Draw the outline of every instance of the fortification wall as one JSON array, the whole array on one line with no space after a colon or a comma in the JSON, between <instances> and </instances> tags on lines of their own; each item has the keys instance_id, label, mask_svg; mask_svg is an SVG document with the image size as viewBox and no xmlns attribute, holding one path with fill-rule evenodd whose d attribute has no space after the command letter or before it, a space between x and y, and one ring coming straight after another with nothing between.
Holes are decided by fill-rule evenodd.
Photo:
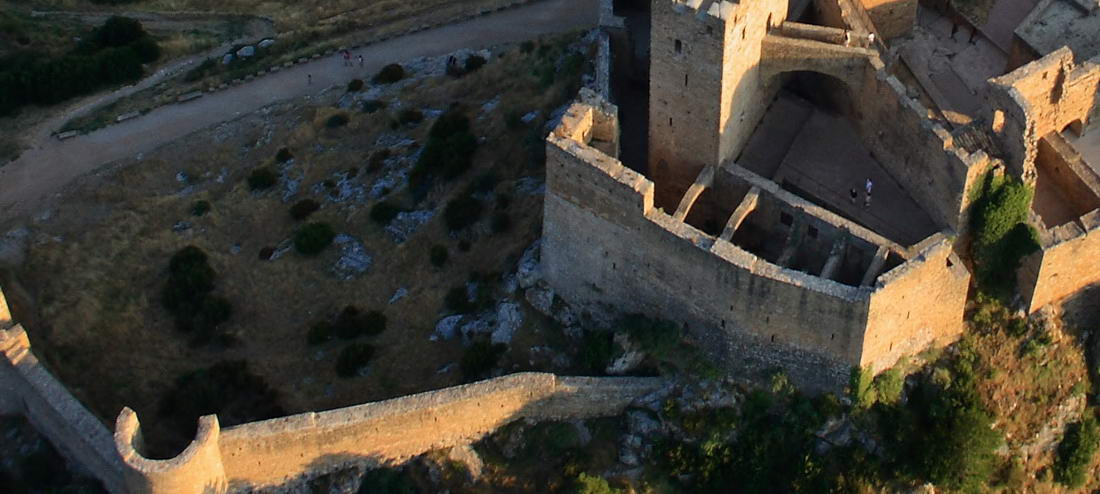
<instances>
[{"instance_id":1,"label":"fortification wall","mask_svg":"<svg viewBox=\"0 0 1100 494\"><path fill-rule=\"evenodd\" d=\"M36 430L50 441L62 455L76 466L99 479L110 492L124 492L121 462L115 453L111 434L38 360L31 351L27 334L21 326L16 325L8 329L0 329L0 351L4 355L0 364L0 413L22 415L34 426ZM0 326L4 326L4 319L0 317ZM5 297L0 292L0 302Z\"/></svg>"},{"instance_id":2,"label":"fortification wall","mask_svg":"<svg viewBox=\"0 0 1100 494\"><path fill-rule=\"evenodd\" d=\"M952 239L937 233L914 248L920 253L908 262L880 276L871 297L867 328L864 338L860 366L879 372L894 365L900 357L915 354L929 347L943 346L957 341L965 329L963 317L970 281L970 273L952 250Z\"/></svg>"},{"instance_id":3,"label":"fortification wall","mask_svg":"<svg viewBox=\"0 0 1100 494\"><path fill-rule=\"evenodd\" d=\"M1033 62L1027 64L1007 74L990 80L991 86L989 107L994 111L991 121L1000 146L1005 153L1010 172L1030 183L1035 179L1035 167L1040 139L1052 132L1060 132L1068 126L1088 123L1090 113L1100 102L1100 60L1094 59L1078 65L1074 63L1074 53L1066 46Z\"/></svg>"},{"instance_id":4,"label":"fortification wall","mask_svg":"<svg viewBox=\"0 0 1100 494\"><path fill-rule=\"evenodd\" d=\"M904 86L894 77L886 73L876 58L871 64L873 70L866 71L862 90L853 97L855 114L851 120L858 122L863 141L886 171L896 180L937 224L959 232L965 230L965 212L969 204L969 190L978 185L982 175L993 165L993 161L982 151L971 153L954 144L951 134L945 129L927 119L928 111L915 100L908 97Z\"/></svg>"},{"instance_id":5,"label":"fortification wall","mask_svg":"<svg viewBox=\"0 0 1100 494\"><path fill-rule=\"evenodd\" d=\"M1040 242L1042 249L1024 258L1017 273L1018 288L1026 303L1028 313L1034 312L1048 304L1057 302L1089 285L1100 282L1100 263L1090 261L1100 250L1100 210L1095 210L1070 223L1040 231Z\"/></svg>"}]
</instances>

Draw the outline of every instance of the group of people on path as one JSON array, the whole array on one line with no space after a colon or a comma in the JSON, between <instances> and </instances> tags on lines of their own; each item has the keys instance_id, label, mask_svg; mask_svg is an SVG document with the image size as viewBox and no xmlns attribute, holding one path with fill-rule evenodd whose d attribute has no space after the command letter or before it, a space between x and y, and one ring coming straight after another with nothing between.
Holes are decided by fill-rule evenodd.
<instances>
[{"instance_id":1,"label":"group of people on path","mask_svg":"<svg viewBox=\"0 0 1100 494\"><path fill-rule=\"evenodd\" d=\"M863 204L864 208L869 208L871 203L873 184L872 180L868 178L865 183L865 195ZM851 188L849 192L850 196L850 200L852 204L855 204L857 201L859 193L856 188Z\"/></svg>"},{"instance_id":2,"label":"group of people on path","mask_svg":"<svg viewBox=\"0 0 1100 494\"><path fill-rule=\"evenodd\" d=\"M341 54L343 61L343 67L353 67L354 65L352 61L352 53L348 50L341 50ZM360 55L355 56L360 68L364 67L364 63L365 63L363 55L359 54ZM307 72L307 85L312 85L312 74Z\"/></svg>"}]
</instances>

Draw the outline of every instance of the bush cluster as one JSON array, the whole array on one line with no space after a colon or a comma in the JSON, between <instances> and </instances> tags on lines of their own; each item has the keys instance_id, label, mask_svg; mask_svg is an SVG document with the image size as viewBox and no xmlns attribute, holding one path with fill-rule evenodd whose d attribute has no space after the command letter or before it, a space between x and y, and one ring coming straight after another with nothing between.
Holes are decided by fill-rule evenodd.
<instances>
[{"instance_id":1,"label":"bush cluster","mask_svg":"<svg viewBox=\"0 0 1100 494\"><path fill-rule=\"evenodd\" d=\"M267 384L263 378L251 372L245 360L221 361L210 367L189 372L176 379L171 388L160 401L159 414L173 424L175 429L181 431L193 430L200 415L217 414L220 424L227 426L282 416L286 414L280 403L280 395Z\"/></svg>"},{"instance_id":2,"label":"bush cluster","mask_svg":"<svg viewBox=\"0 0 1100 494\"><path fill-rule=\"evenodd\" d=\"M1089 414L1081 421L1069 427L1058 449L1058 454L1054 467L1054 479L1072 489L1080 489L1088 479L1090 469L1097 452L1100 448L1100 425L1090 412L1085 412Z\"/></svg>"},{"instance_id":3,"label":"bush cluster","mask_svg":"<svg viewBox=\"0 0 1100 494\"><path fill-rule=\"evenodd\" d=\"M69 53L56 57L30 52L19 52L0 58L0 116L12 115L23 106L31 104L45 105L57 103L73 97L89 93L107 85L136 81L143 75L143 64L155 61L160 55L160 48L136 20L124 17L114 16L97 28Z\"/></svg>"},{"instance_id":4,"label":"bush cluster","mask_svg":"<svg viewBox=\"0 0 1100 494\"><path fill-rule=\"evenodd\" d=\"M277 152L275 157L276 161L280 163L284 163L294 158L293 154L287 147L281 147Z\"/></svg>"},{"instance_id":5,"label":"bush cluster","mask_svg":"<svg viewBox=\"0 0 1100 494\"><path fill-rule=\"evenodd\" d=\"M1015 288L1015 273L1021 258L1039 248L1036 231L1028 223L1028 214L1032 193L1028 187L1020 181L997 176L991 172L984 178L972 207L971 224L973 235L971 250L976 269L976 277L980 287L985 291L1006 300Z\"/></svg>"},{"instance_id":6,"label":"bush cluster","mask_svg":"<svg viewBox=\"0 0 1100 494\"><path fill-rule=\"evenodd\" d=\"M433 245L430 249L430 261L433 266L438 268L445 265L449 256L448 249L442 245Z\"/></svg>"},{"instance_id":7,"label":"bush cluster","mask_svg":"<svg viewBox=\"0 0 1100 494\"><path fill-rule=\"evenodd\" d=\"M357 92L362 90L364 86L364 82L360 79L353 79L348 83L347 88L347 92Z\"/></svg>"},{"instance_id":8,"label":"bush cluster","mask_svg":"<svg viewBox=\"0 0 1100 494\"><path fill-rule=\"evenodd\" d=\"M325 126L330 129L333 129L345 126L349 123L350 120L348 114L341 112L332 115L326 119Z\"/></svg>"},{"instance_id":9,"label":"bush cluster","mask_svg":"<svg viewBox=\"0 0 1100 494\"><path fill-rule=\"evenodd\" d=\"M292 206L289 211L290 215L294 220L299 221L304 220L313 213L320 209L320 205L316 200L310 199L303 199Z\"/></svg>"},{"instance_id":10,"label":"bush cluster","mask_svg":"<svg viewBox=\"0 0 1100 494\"><path fill-rule=\"evenodd\" d=\"M414 125L423 121L424 117L423 113L419 110L411 108L402 109L398 116L398 122L403 125Z\"/></svg>"},{"instance_id":11,"label":"bush cluster","mask_svg":"<svg viewBox=\"0 0 1100 494\"><path fill-rule=\"evenodd\" d=\"M469 295L465 286L458 286L449 290L445 296L444 305L447 310L454 313L461 314L472 312L475 307L474 303L469 300Z\"/></svg>"},{"instance_id":12,"label":"bush cluster","mask_svg":"<svg viewBox=\"0 0 1100 494\"><path fill-rule=\"evenodd\" d=\"M479 339L471 344L464 352L460 362L460 368L466 380L474 380L482 378L496 367L500 359L507 350L507 345L502 343L493 343L485 339Z\"/></svg>"},{"instance_id":13,"label":"bush cluster","mask_svg":"<svg viewBox=\"0 0 1100 494\"><path fill-rule=\"evenodd\" d=\"M274 186L278 181L278 176L275 171L270 168L265 166L254 169L250 174L247 180L250 190L255 191L265 190Z\"/></svg>"},{"instance_id":14,"label":"bush cluster","mask_svg":"<svg viewBox=\"0 0 1100 494\"><path fill-rule=\"evenodd\" d=\"M485 58L479 55L474 54L467 57L464 63L464 68L467 73L475 71L479 69L484 66L488 62Z\"/></svg>"},{"instance_id":15,"label":"bush cluster","mask_svg":"<svg viewBox=\"0 0 1100 494\"><path fill-rule=\"evenodd\" d=\"M421 492L405 471L391 468L378 468L366 471L361 481L357 494L418 494Z\"/></svg>"},{"instance_id":16,"label":"bush cluster","mask_svg":"<svg viewBox=\"0 0 1100 494\"><path fill-rule=\"evenodd\" d=\"M470 121L460 110L453 108L442 115L434 122L429 132L429 137L410 176L410 184L414 190L429 185L432 177L439 176L449 180L457 177L470 168L473 156L477 148L477 140L470 132Z\"/></svg>"},{"instance_id":17,"label":"bush cluster","mask_svg":"<svg viewBox=\"0 0 1100 494\"><path fill-rule=\"evenodd\" d=\"M372 82L376 84L388 84L396 82L405 77L405 72L403 67L399 64L390 64L385 66L372 78Z\"/></svg>"},{"instance_id":18,"label":"bush cluster","mask_svg":"<svg viewBox=\"0 0 1100 494\"><path fill-rule=\"evenodd\" d=\"M359 374L362 369L368 365L375 353L375 347L367 343L352 343L342 349L337 359L336 370L339 377L353 377Z\"/></svg>"},{"instance_id":19,"label":"bush cluster","mask_svg":"<svg viewBox=\"0 0 1100 494\"><path fill-rule=\"evenodd\" d=\"M374 113L379 110L386 107L385 102L378 100L367 100L362 102L362 111L369 114Z\"/></svg>"},{"instance_id":20,"label":"bush cluster","mask_svg":"<svg viewBox=\"0 0 1100 494\"><path fill-rule=\"evenodd\" d=\"M210 338L217 327L229 319L232 313L232 306L226 299L212 295L216 273L209 265L207 255L197 246L188 246L175 253L169 262L169 278L162 293L162 304L174 316L177 328L182 331L195 333L197 342L203 342Z\"/></svg>"},{"instance_id":21,"label":"bush cluster","mask_svg":"<svg viewBox=\"0 0 1100 494\"><path fill-rule=\"evenodd\" d=\"M464 229L477 222L480 218L483 211L483 207L480 201L470 195L465 195L448 202L444 210L444 217L445 223L449 230L454 231L458 231Z\"/></svg>"},{"instance_id":22,"label":"bush cluster","mask_svg":"<svg viewBox=\"0 0 1100 494\"><path fill-rule=\"evenodd\" d=\"M201 217L211 210L211 204L207 201L201 200L194 203L191 209L191 213L193 216L197 216Z\"/></svg>"},{"instance_id":23,"label":"bush cluster","mask_svg":"<svg viewBox=\"0 0 1100 494\"><path fill-rule=\"evenodd\" d=\"M493 232L498 234L503 233L510 232L512 225L511 217L506 212L498 211L493 214L491 222L491 228Z\"/></svg>"},{"instance_id":24,"label":"bush cluster","mask_svg":"<svg viewBox=\"0 0 1100 494\"><path fill-rule=\"evenodd\" d=\"M402 209L388 201L383 200L377 203L371 208L370 215L371 220L380 225L385 226L389 224L398 214L402 212Z\"/></svg>"},{"instance_id":25,"label":"bush cluster","mask_svg":"<svg viewBox=\"0 0 1100 494\"><path fill-rule=\"evenodd\" d=\"M391 155L389 148L384 148L373 151L369 159L367 169L368 172L374 172L382 169L385 164L385 162Z\"/></svg>"},{"instance_id":26,"label":"bush cluster","mask_svg":"<svg viewBox=\"0 0 1100 494\"><path fill-rule=\"evenodd\" d=\"M387 318L382 312L375 310L363 312L357 307L349 305L333 317L316 323L309 330L307 336L308 343L312 345L322 344L335 338L352 339L363 336L375 336L386 330Z\"/></svg>"},{"instance_id":27,"label":"bush cluster","mask_svg":"<svg viewBox=\"0 0 1100 494\"><path fill-rule=\"evenodd\" d=\"M317 223L310 223L298 229L293 236L293 241L295 248L300 254L308 256L316 256L332 243L336 235L334 230L329 224L319 222Z\"/></svg>"}]
</instances>

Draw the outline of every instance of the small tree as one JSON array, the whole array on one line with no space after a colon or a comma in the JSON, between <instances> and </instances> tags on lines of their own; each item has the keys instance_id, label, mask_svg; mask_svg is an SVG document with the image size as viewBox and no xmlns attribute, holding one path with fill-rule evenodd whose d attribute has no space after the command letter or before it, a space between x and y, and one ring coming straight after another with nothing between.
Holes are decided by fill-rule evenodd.
<instances>
[{"instance_id":1,"label":"small tree","mask_svg":"<svg viewBox=\"0 0 1100 494\"><path fill-rule=\"evenodd\" d=\"M432 265L438 268L444 266L449 258L448 249L442 245L433 245L430 249L430 261Z\"/></svg>"},{"instance_id":2,"label":"small tree","mask_svg":"<svg viewBox=\"0 0 1100 494\"><path fill-rule=\"evenodd\" d=\"M362 90L364 86L364 82L360 79L353 79L348 83L347 90L349 92L357 92Z\"/></svg>"},{"instance_id":3,"label":"small tree","mask_svg":"<svg viewBox=\"0 0 1100 494\"><path fill-rule=\"evenodd\" d=\"M317 255L333 242L336 233L328 223L310 223L300 228L294 235L293 240L296 250L300 253L307 256L313 256Z\"/></svg>"},{"instance_id":4,"label":"small tree","mask_svg":"<svg viewBox=\"0 0 1100 494\"><path fill-rule=\"evenodd\" d=\"M273 170L268 167L260 167L252 171L248 178L248 184L250 189L254 191L266 190L274 186L278 181L278 176Z\"/></svg>"},{"instance_id":5,"label":"small tree","mask_svg":"<svg viewBox=\"0 0 1100 494\"><path fill-rule=\"evenodd\" d=\"M452 200L447 204L444 210L444 220L449 230L454 231L461 230L477 222L481 215L483 210L482 204L475 198L471 196L464 196Z\"/></svg>"},{"instance_id":6,"label":"small tree","mask_svg":"<svg viewBox=\"0 0 1100 494\"><path fill-rule=\"evenodd\" d=\"M292 206L289 211L290 215L294 220L299 221L303 220L309 216L320 208L320 204L316 201L312 199L303 199Z\"/></svg>"},{"instance_id":7,"label":"small tree","mask_svg":"<svg viewBox=\"0 0 1100 494\"><path fill-rule=\"evenodd\" d=\"M468 380L474 380L482 377L496 367L500 359L507 350L507 345L500 343L493 343L484 339L480 339L471 344L464 353L460 362L460 367L464 376Z\"/></svg>"},{"instance_id":8,"label":"small tree","mask_svg":"<svg viewBox=\"0 0 1100 494\"><path fill-rule=\"evenodd\" d=\"M1054 466L1055 480L1072 489L1078 489L1084 486L1088 478L1089 471L1100 445L1100 426L1094 417L1089 416L1080 422L1069 427L1058 449L1058 455Z\"/></svg>"},{"instance_id":9,"label":"small tree","mask_svg":"<svg viewBox=\"0 0 1100 494\"><path fill-rule=\"evenodd\" d=\"M376 84L388 84L396 82L404 78L405 74L404 68L399 64L389 64L384 67L372 78L372 82Z\"/></svg>"},{"instance_id":10,"label":"small tree","mask_svg":"<svg viewBox=\"0 0 1100 494\"><path fill-rule=\"evenodd\" d=\"M336 371L339 377L353 377L359 374L362 369L368 365L375 353L375 347L366 343L352 343L343 349L339 354L336 365Z\"/></svg>"}]
</instances>

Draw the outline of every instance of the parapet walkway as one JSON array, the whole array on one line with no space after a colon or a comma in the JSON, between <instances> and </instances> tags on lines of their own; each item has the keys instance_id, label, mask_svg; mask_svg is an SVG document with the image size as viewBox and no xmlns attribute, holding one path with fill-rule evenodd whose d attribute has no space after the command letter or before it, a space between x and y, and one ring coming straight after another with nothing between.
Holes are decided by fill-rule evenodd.
<instances>
[{"instance_id":1,"label":"parapet walkway","mask_svg":"<svg viewBox=\"0 0 1100 494\"><path fill-rule=\"evenodd\" d=\"M544 0L529 5L493 13L470 20L391 39L364 47L355 52L364 58L363 67L345 68L336 54L307 64L297 65L249 83L218 92L186 104L161 107L144 116L64 141L45 140L13 162L0 168L0 226L44 207L43 202L78 177L105 163L151 151L167 143L209 126L236 118L278 101L314 94L333 85L344 85L349 79L369 77L386 64L422 57L438 56L463 48L476 48L531 39L543 35L595 27L598 19L598 4L588 0ZM312 84L307 84L307 74L312 74Z\"/></svg>"}]
</instances>

